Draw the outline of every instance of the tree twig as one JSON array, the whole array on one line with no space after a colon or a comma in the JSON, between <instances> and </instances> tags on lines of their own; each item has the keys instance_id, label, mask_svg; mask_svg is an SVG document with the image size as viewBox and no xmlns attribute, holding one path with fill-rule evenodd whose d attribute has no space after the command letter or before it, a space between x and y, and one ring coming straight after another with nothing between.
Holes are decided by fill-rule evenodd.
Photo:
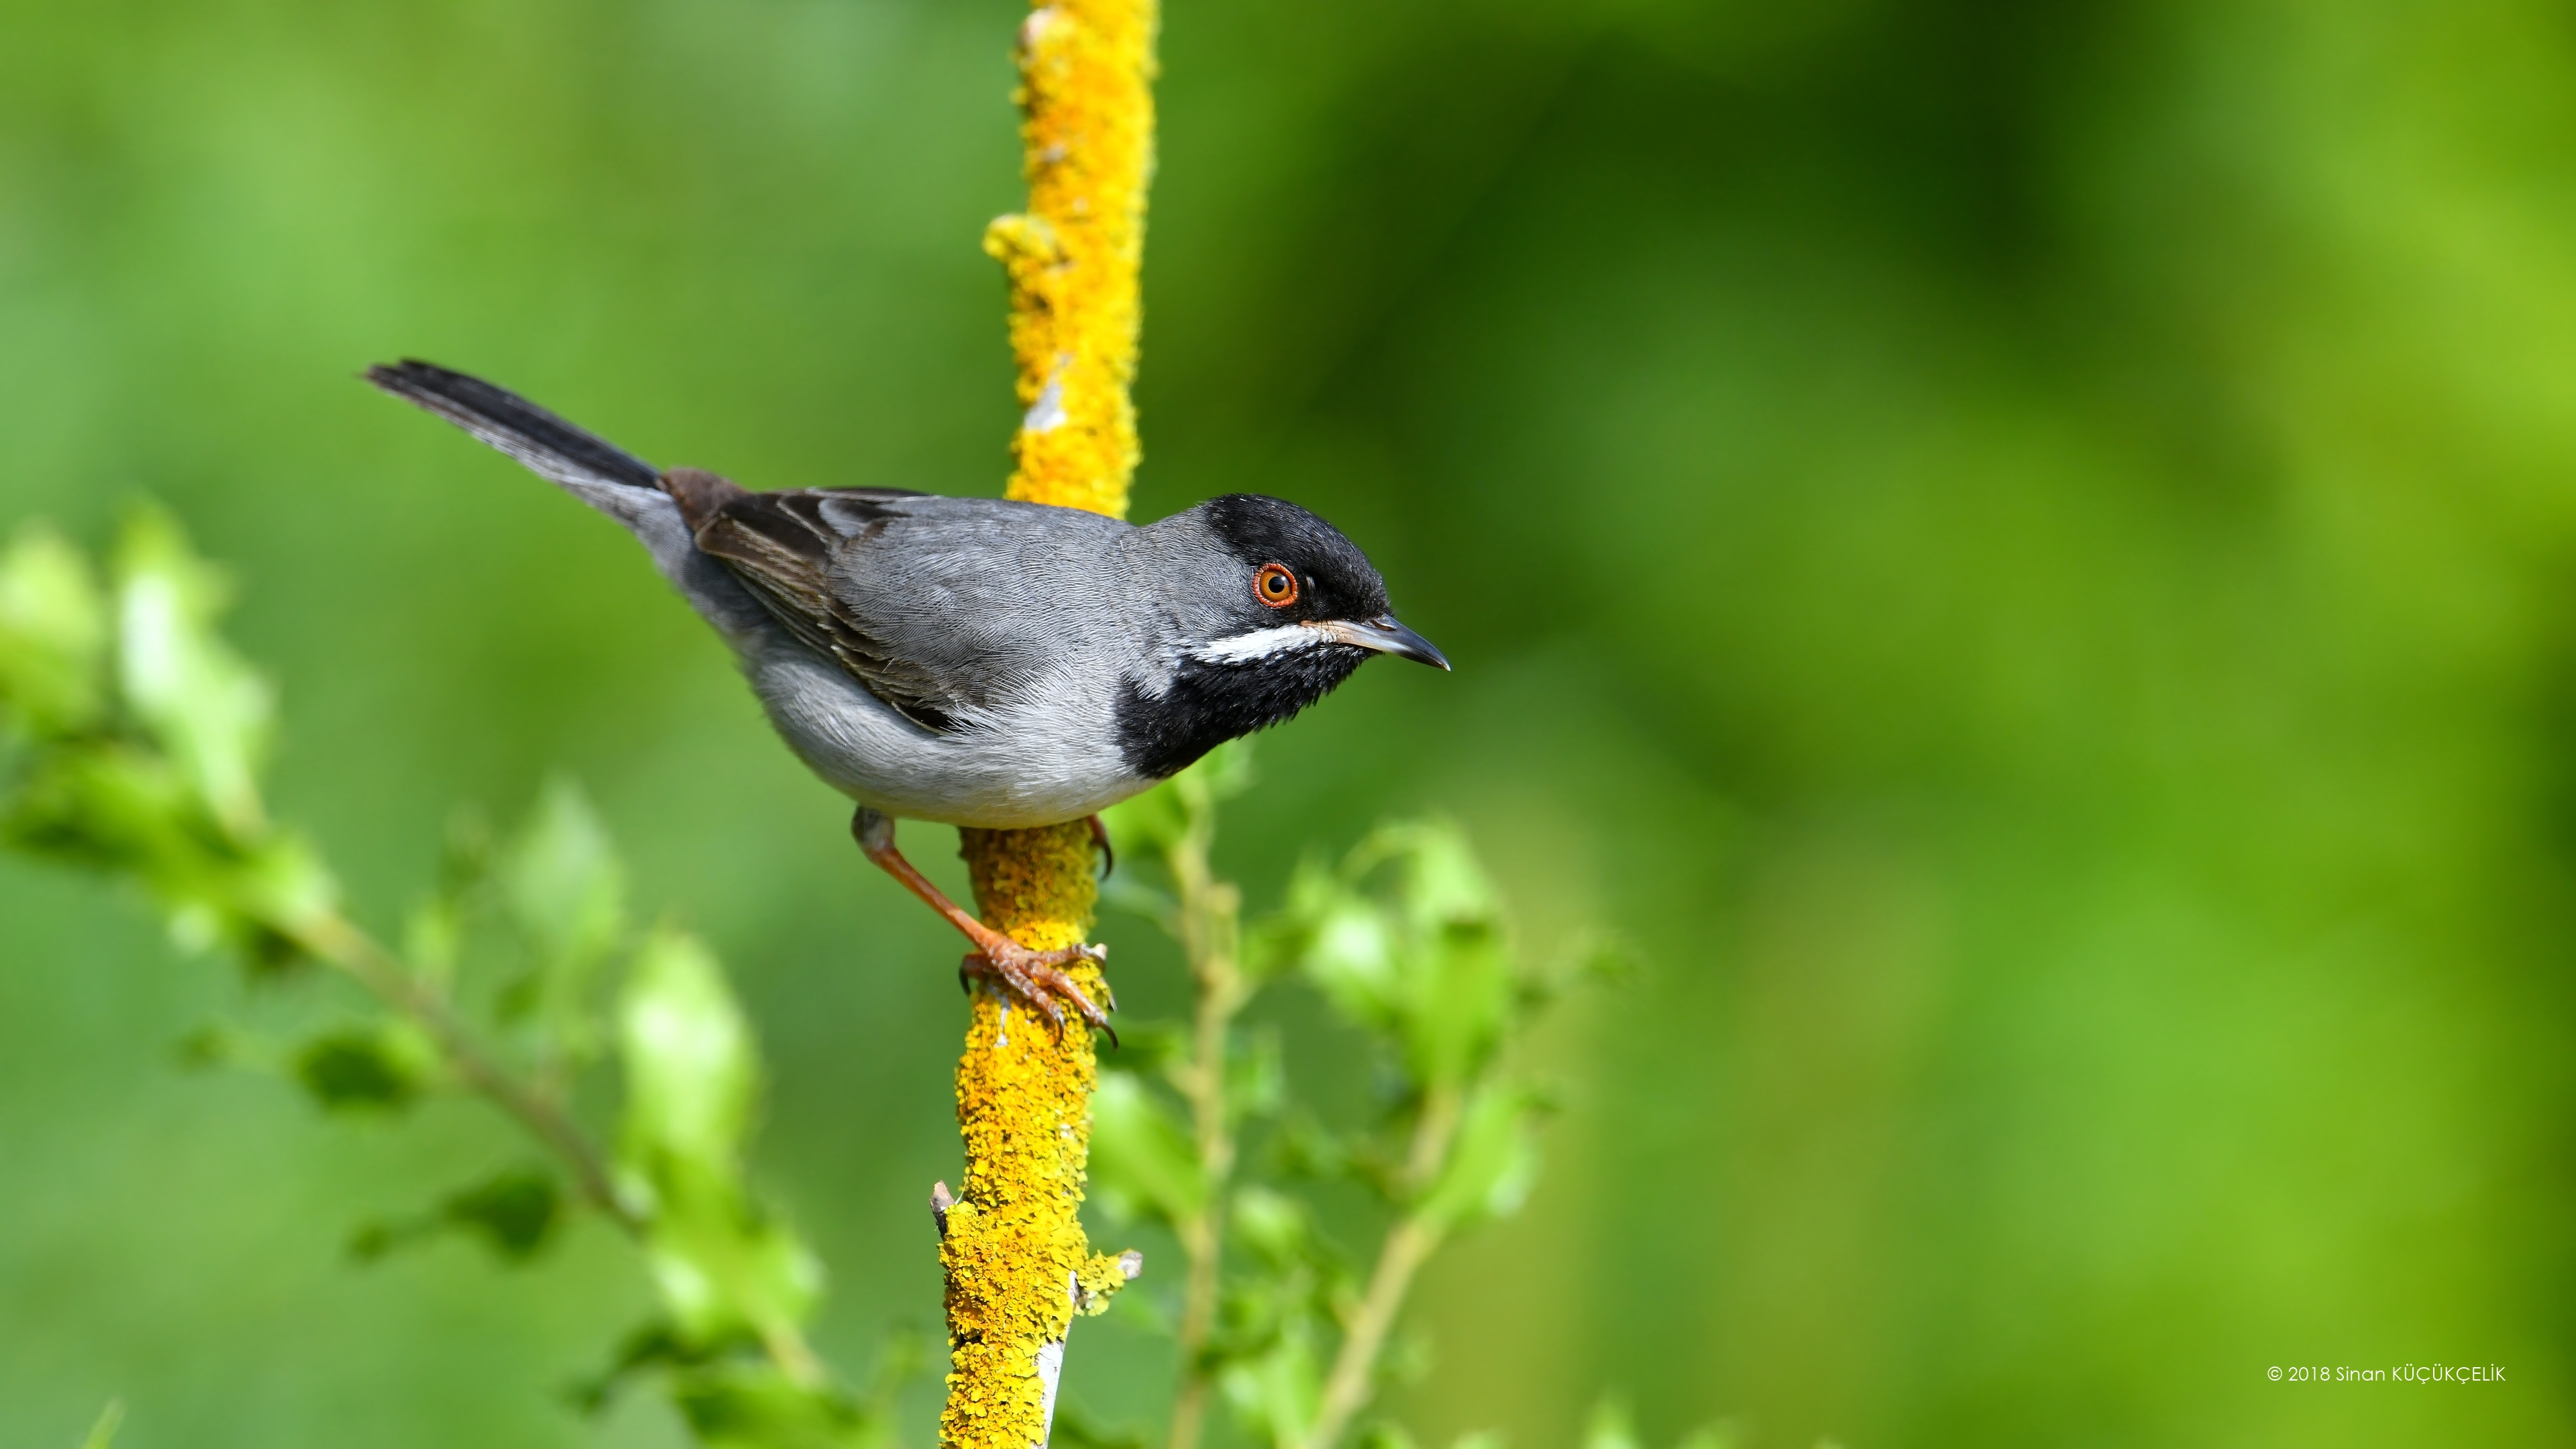
<instances>
[{"instance_id":1,"label":"tree twig","mask_svg":"<svg viewBox=\"0 0 2576 1449\"><path fill-rule=\"evenodd\" d=\"M1373 1392L1372 1374L1417 1270L1438 1248L1442 1230L1417 1213L1409 1211L1399 1216L1384 1238L1364 1296L1348 1322L1327 1380L1316 1420L1300 1449L1332 1449ZM1458 1122L1460 1103L1455 1091L1436 1090L1426 1099L1412 1135L1401 1184L1410 1199L1426 1189L1445 1160Z\"/></svg>"},{"instance_id":2,"label":"tree twig","mask_svg":"<svg viewBox=\"0 0 2576 1449\"><path fill-rule=\"evenodd\" d=\"M558 1102L519 1080L487 1050L441 995L413 975L396 957L344 917L331 912L294 926L291 934L318 958L342 971L389 1008L414 1021L431 1035L466 1086L508 1113L566 1164L584 1198L631 1234L643 1230L643 1218L617 1192L602 1155Z\"/></svg>"},{"instance_id":3,"label":"tree twig","mask_svg":"<svg viewBox=\"0 0 2576 1449\"><path fill-rule=\"evenodd\" d=\"M1233 1020L1249 997L1236 955L1241 894L1231 883L1213 879L1208 861L1213 811L1199 810L1169 859L1178 893L1181 934L1195 989L1192 1056L1179 1081L1192 1109L1194 1137L1207 1191L1201 1209L1176 1226L1187 1263L1183 1310L1177 1336L1182 1368L1168 1435L1168 1449L1195 1449L1202 1434L1210 1381L1205 1358L1218 1303L1225 1220L1225 1201L1236 1155L1227 1094L1228 1044Z\"/></svg>"},{"instance_id":4,"label":"tree twig","mask_svg":"<svg viewBox=\"0 0 2576 1449\"><path fill-rule=\"evenodd\" d=\"M517 1077L487 1048L443 996L356 925L334 911L295 923L287 931L317 958L345 974L389 1008L427 1031L465 1086L517 1121L571 1171L581 1197L632 1237L640 1237L650 1228L645 1216L617 1190L604 1156L556 1098ZM792 1382L810 1387L825 1383L830 1375L800 1330L791 1323L767 1323L759 1331L763 1348Z\"/></svg>"}]
</instances>

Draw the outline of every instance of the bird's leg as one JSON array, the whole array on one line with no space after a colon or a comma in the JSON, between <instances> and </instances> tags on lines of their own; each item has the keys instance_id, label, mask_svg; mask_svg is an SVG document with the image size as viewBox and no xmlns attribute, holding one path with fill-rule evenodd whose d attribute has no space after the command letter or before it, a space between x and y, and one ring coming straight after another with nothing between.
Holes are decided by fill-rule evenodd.
<instances>
[{"instance_id":1,"label":"bird's leg","mask_svg":"<svg viewBox=\"0 0 2576 1449\"><path fill-rule=\"evenodd\" d=\"M1110 834L1100 814L1095 813L1085 818L1101 860L1097 878L1105 881L1115 870L1115 853Z\"/></svg>"},{"instance_id":2,"label":"bird's leg","mask_svg":"<svg viewBox=\"0 0 2576 1449\"><path fill-rule=\"evenodd\" d=\"M853 817L852 832L865 855L971 940L977 949L961 963L961 982L969 975L984 976L1023 1000L1061 1032L1063 1016L1056 999L1069 1003L1084 1020L1116 1044L1117 1038L1101 1008L1093 1003L1062 968L1076 961L1105 962L1105 947L1081 945L1046 951L1031 949L990 928L953 902L901 854L896 844L894 819L862 806Z\"/></svg>"}]
</instances>

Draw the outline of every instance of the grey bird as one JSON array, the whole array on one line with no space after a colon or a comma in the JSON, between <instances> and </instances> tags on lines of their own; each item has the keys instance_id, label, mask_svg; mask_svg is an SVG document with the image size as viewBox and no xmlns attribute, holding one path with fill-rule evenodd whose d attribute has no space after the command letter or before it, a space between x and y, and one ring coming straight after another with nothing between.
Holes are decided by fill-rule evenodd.
<instances>
[{"instance_id":1,"label":"grey bird","mask_svg":"<svg viewBox=\"0 0 2576 1449\"><path fill-rule=\"evenodd\" d=\"M1375 653L1450 668L1442 653L1390 613L1383 579L1358 547L1318 516L1277 498L1228 494L1144 527L1084 511L1002 500L835 487L753 492L700 469L660 469L503 389L462 373L410 360L369 369L367 381L449 420L627 527L647 549L662 574L729 643L779 735L817 776L858 803L852 829L866 854L974 942L966 967L1022 999L1061 1028L1060 1000L1104 1031L1107 1017L1061 969L1077 959L1102 960L1096 945L1036 952L985 926L946 897L896 850L895 817L987 828L1028 828L1088 818L1178 772L1218 744L1286 720L1336 687Z\"/></svg>"}]
</instances>

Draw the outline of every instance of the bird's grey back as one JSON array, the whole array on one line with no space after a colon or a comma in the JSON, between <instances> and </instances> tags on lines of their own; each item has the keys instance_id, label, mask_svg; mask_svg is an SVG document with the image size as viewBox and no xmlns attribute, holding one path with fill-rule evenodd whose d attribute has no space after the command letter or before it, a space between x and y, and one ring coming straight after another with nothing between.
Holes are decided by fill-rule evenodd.
<instances>
[{"instance_id":1,"label":"bird's grey back","mask_svg":"<svg viewBox=\"0 0 2576 1449\"><path fill-rule=\"evenodd\" d=\"M1036 686L1076 655L1106 647L1135 624L1122 600L1132 584L1134 529L1121 521L1078 510L996 499L922 496L895 500L878 519L862 521L833 559L830 578L835 596L891 654L943 679L973 709Z\"/></svg>"}]
</instances>

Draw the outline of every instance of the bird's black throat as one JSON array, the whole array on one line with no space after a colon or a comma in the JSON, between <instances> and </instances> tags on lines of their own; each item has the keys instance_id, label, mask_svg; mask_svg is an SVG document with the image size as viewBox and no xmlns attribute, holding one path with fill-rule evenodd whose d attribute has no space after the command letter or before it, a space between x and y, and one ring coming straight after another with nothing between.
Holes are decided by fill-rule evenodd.
<instances>
[{"instance_id":1,"label":"bird's black throat","mask_svg":"<svg viewBox=\"0 0 2576 1449\"><path fill-rule=\"evenodd\" d=\"M1186 660L1163 695L1150 695L1132 678L1125 680L1116 713L1117 738L1124 761L1138 774L1158 780L1176 774L1219 744L1286 721L1345 681L1369 656L1369 650L1346 644L1328 643L1253 662L1230 664Z\"/></svg>"}]
</instances>

